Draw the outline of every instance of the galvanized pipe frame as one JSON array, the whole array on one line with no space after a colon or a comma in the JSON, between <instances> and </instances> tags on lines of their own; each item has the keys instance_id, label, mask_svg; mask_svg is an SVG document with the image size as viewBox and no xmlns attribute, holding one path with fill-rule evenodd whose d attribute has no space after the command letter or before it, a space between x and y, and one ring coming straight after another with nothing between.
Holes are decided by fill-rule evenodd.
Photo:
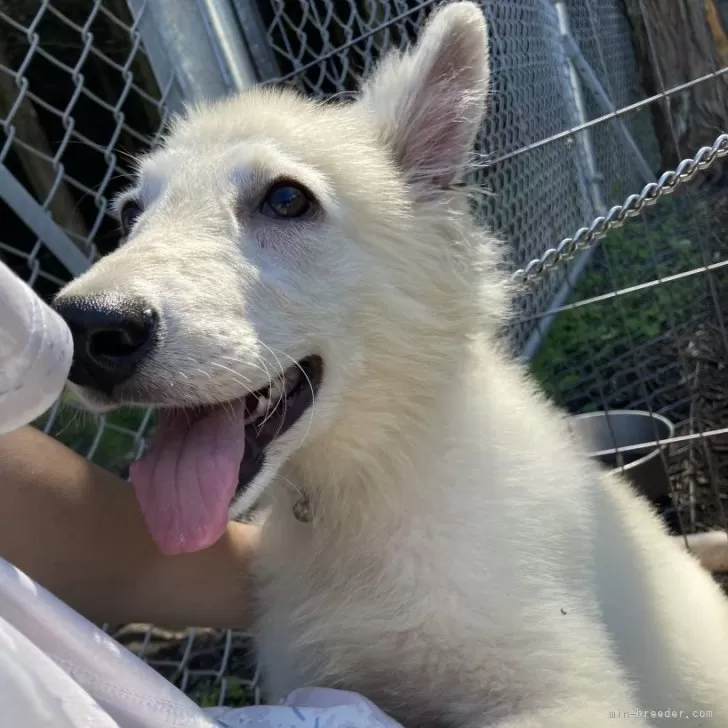
<instances>
[{"instance_id":1,"label":"galvanized pipe frame","mask_svg":"<svg viewBox=\"0 0 728 728\"><path fill-rule=\"evenodd\" d=\"M584 124L587 120L584 95L575 61L574 46L578 47L571 33L568 11L564 0L557 0L554 4L559 26L561 43L565 53L571 93L566 93L564 98L573 100L572 114L578 126ZM581 159L585 168L582 172L588 184L594 216L602 214L605 210L605 206L602 185L602 177L598 169L590 130L585 129L575 136L582 149ZM565 280L551 301L548 310L557 309L565 303L579 278L590 261L595 249L591 248L586 250L575 260L566 274ZM536 355L546 338L554 322L554 315L546 315L538 318L534 327L520 353L520 361L526 364ZM571 45L566 41L571 38Z\"/></svg>"},{"instance_id":2,"label":"galvanized pipe frame","mask_svg":"<svg viewBox=\"0 0 728 728\"><path fill-rule=\"evenodd\" d=\"M138 27L159 82L164 88L164 80L173 74L177 75L182 92L170 100L170 110L179 113L183 111L184 103L221 98L232 92L244 90L258 81L251 56L247 50L243 34L229 0L189 0L185 3L178 0L126 0Z\"/></svg>"},{"instance_id":3,"label":"galvanized pipe frame","mask_svg":"<svg viewBox=\"0 0 728 728\"><path fill-rule=\"evenodd\" d=\"M56 257L73 276L79 275L89 267L89 260L56 223L48 211L43 208L2 162L0 165L0 197Z\"/></svg>"}]
</instances>

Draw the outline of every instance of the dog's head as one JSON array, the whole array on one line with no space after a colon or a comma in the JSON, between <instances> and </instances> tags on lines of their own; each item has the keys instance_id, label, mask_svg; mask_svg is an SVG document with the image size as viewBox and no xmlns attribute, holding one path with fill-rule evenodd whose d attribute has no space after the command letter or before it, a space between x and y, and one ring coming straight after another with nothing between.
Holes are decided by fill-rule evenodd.
<instances>
[{"instance_id":1,"label":"dog's head","mask_svg":"<svg viewBox=\"0 0 728 728\"><path fill-rule=\"evenodd\" d=\"M202 548L220 537L232 502L238 511L248 508L279 469L307 439L348 428L351 438L367 440L380 417L407 386L392 373L408 371L419 386L427 386L426 367L436 367L465 318L482 254L466 244L467 210L457 189L483 114L487 89L487 36L483 15L475 4L461 1L436 12L413 51L386 57L353 104L317 104L285 91L260 89L189 113L176 123L161 149L140 161L136 182L116 203L126 242L61 291L54 304L73 330L76 350L70 381L87 406L101 410L127 403L160 407L161 418L148 454L132 466L132 478L154 537L169 552Z\"/></svg>"}]
</instances>

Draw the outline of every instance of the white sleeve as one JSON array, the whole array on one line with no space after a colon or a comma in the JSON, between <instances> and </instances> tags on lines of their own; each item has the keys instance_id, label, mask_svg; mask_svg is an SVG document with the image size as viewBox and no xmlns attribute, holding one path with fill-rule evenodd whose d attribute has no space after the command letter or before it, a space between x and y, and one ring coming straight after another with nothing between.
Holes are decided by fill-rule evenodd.
<instances>
[{"instance_id":1,"label":"white sleeve","mask_svg":"<svg viewBox=\"0 0 728 728\"><path fill-rule=\"evenodd\" d=\"M31 288L0 261L0 435L11 431L29 423L49 409L61 393L71 365L73 346L71 334L65 323Z\"/></svg>"},{"instance_id":2,"label":"white sleeve","mask_svg":"<svg viewBox=\"0 0 728 728\"><path fill-rule=\"evenodd\" d=\"M215 728L219 725L171 683L98 628L48 592L22 572L0 558L0 728ZM21 719L10 722L11 709Z\"/></svg>"}]
</instances>

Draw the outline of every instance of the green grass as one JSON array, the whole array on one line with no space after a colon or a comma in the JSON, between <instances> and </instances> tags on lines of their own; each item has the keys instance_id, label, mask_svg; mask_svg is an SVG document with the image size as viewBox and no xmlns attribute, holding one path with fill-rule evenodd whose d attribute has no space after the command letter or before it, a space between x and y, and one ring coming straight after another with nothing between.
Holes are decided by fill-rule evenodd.
<instances>
[{"instance_id":1,"label":"green grass","mask_svg":"<svg viewBox=\"0 0 728 728\"><path fill-rule=\"evenodd\" d=\"M610 352L633 347L654 339L670 330L671 322L680 323L704 300L706 293L706 276L698 275L670 282L563 312L557 315L544 343L531 363L531 371L550 396L577 385L581 377L580 366L594 356L602 358ZM699 267L706 263L699 244L701 232L694 223L710 213L704 200L689 205L686 200L666 199L646 216L646 221L634 220L607 235L586 271L582 274L570 296L570 302L574 303Z\"/></svg>"},{"instance_id":2,"label":"green grass","mask_svg":"<svg viewBox=\"0 0 728 728\"><path fill-rule=\"evenodd\" d=\"M54 417L51 410L32 423L37 429L45 429L51 417L53 417L49 433L67 446L85 456L91 455L93 461L117 474L124 473L135 452L137 444L134 434L140 430L145 418L145 410L138 408L126 408L110 413L104 417L98 417L81 409L69 393L64 393Z\"/></svg>"},{"instance_id":3,"label":"green grass","mask_svg":"<svg viewBox=\"0 0 728 728\"><path fill-rule=\"evenodd\" d=\"M192 687L187 689L186 694L202 708L217 707L220 702L222 686L212 678L197 681ZM224 706L232 708L244 707L254 704L254 697L248 685L229 676L226 681L224 696Z\"/></svg>"}]
</instances>

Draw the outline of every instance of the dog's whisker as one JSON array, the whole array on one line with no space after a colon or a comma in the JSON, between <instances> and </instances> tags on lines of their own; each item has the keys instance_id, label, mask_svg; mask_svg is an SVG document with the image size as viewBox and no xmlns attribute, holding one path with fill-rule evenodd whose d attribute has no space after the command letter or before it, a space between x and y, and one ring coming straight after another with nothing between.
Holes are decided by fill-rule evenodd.
<instances>
[{"instance_id":1,"label":"dog's whisker","mask_svg":"<svg viewBox=\"0 0 728 728\"><path fill-rule=\"evenodd\" d=\"M305 370L301 365L300 362L284 352L281 352L281 355L289 359L293 362L293 366L297 368L305 379L311 393L311 402L307 412L308 421L306 428L301 437L298 444L298 447L302 446L308 437L313 420L316 404L316 392L314 386ZM273 354L273 350L269 347L267 347Z\"/></svg>"},{"instance_id":2,"label":"dog's whisker","mask_svg":"<svg viewBox=\"0 0 728 728\"><path fill-rule=\"evenodd\" d=\"M239 372L216 361L211 361L210 364L224 371L233 375L233 381L244 389L245 395L252 393L254 391L250 386L250 379Z\"/></svg>"},{"instance_id":3,"label":"dog's whisker","mask_svg":"<svg viewBox=\"0 0 728 728\"><path fill-rule=\"evenodd\" d=\"M271 408L271 400L269 399L267 404L268 408L265 419L261 423L261 427L271 418L276 411L281 401L283 401L283 416L281 419L281 424L285 416L287 404L287 399L285 395L285 370L279 358L273 349L262 341L259 344L269 351L274 358L278 367L280 373L276 378L281 380L283 391L281 397L276 400ZM288 356L295 364L297 362L292 358ZM277 431L276 436L279 434Z\"/></svg>"}]
</instances>

